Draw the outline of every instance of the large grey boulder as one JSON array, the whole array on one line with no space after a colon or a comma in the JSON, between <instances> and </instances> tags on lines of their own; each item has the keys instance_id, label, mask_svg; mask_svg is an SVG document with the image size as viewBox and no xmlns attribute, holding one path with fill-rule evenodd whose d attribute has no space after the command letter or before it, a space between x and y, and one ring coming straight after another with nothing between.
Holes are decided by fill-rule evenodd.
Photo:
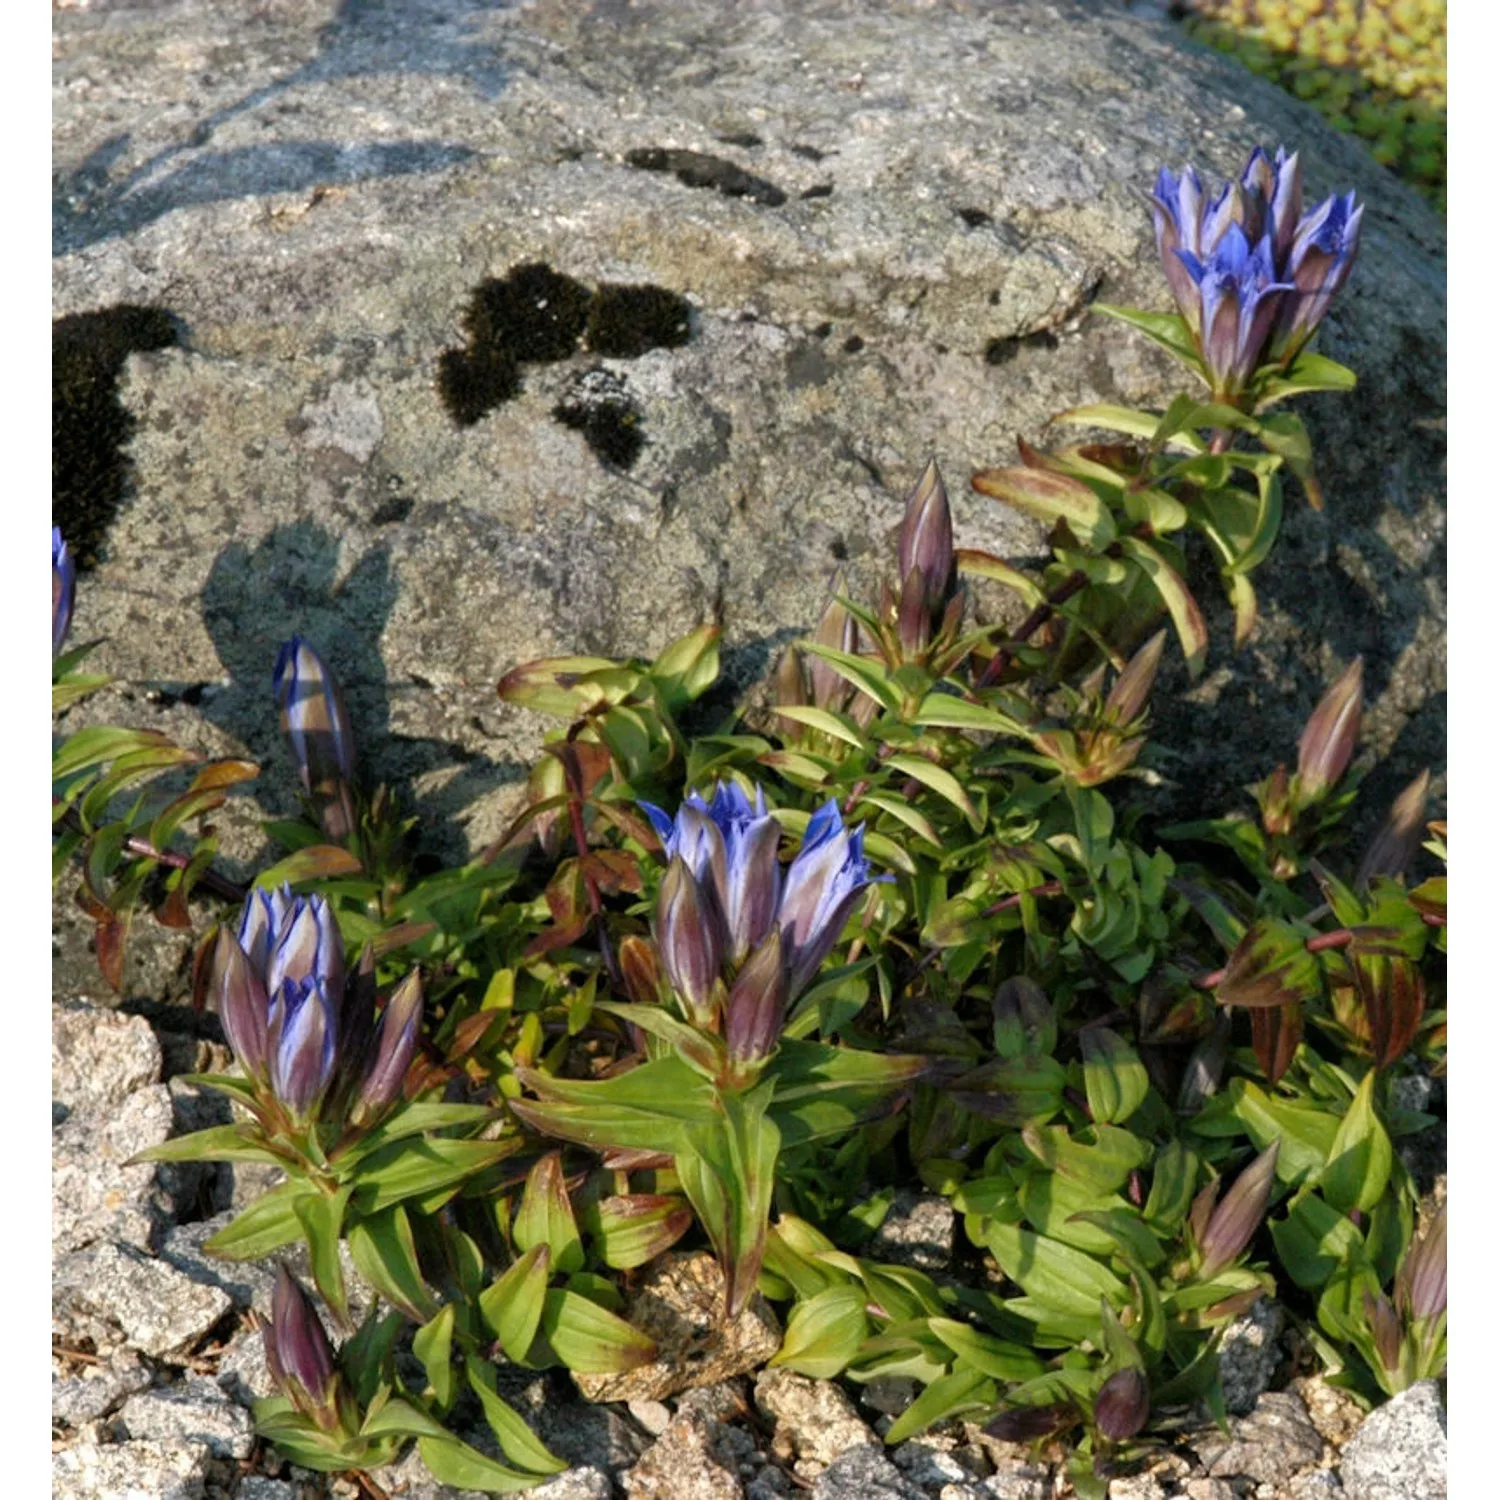
<instances>
[{"instance_id":1,"label":"large grey boulder","mask_svg":"<svg viewBox=\"0 0 1500 1500\"><path fill-rule=\"evenodd\" d=\"M1166 402L1167 362L1130 332L1088 313L1091 299L1166 305L1142 190L1161 161L1232 171L1255 141L1299 144L1314 194L1354 185L1367 203L1362 261L1324 331L1325 349L1359 368L1359 393L1303 402L1321 449L1328 509L1316 515L1293 497L1255 642L1235 657L1213 579L1202 580L1215 632L1209 675L1190 689L1179 674L1157 690L1162 736L1185 755L1165 768L1199 799L1223 795L1288 753L1321 686L1357 651L1366 654L1370 746L1395 755L1383 791L1443 756L1444 232L1433 212L1354 144L1268 84L1111 3L954 0L543 0L514 6L470 0L128 0L55 14L55 303L61 346L94 370L99 431L125 433L133 472L118 508L119 460L93 453L74 506L101 562L81 583L74 638L109 637L96 659L121 685L75 714L153 724L214 752L246 751L269 767L254 793L268 812L288 811L294 787L268 698L277 643L299 630L319 644L343 678L372 769L412 794L429 840L453 853L493 839L515 806L544 721L496 702L494 683L514 663L550 653L650 654L705 618L721 622L732 682L746 686L816 617L835 566L868 594L890 566L903 497L931 453L949 479L961 543L1024 559L1042 551L1038 529L966 488L973 469L1011 461L1015 434L1048 441L1047 419L1080 401ZM248 864L262 849L250 807L219 820L226 853ZM532 274L475 311L479 283L542 264L570 282ZM509 329L514 366L470 338L497 323Z\"/></svg>"}]
</instances>

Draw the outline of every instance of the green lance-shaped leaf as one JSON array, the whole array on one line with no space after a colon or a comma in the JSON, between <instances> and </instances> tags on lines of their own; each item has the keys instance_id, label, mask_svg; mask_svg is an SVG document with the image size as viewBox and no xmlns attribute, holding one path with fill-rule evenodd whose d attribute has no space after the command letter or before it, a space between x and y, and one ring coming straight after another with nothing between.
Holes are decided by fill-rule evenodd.
<instances>
[{"instance_id":1,"label":"green lance-shaped leaf","mask_svg":"<svg viewBox=\"0 0 1500 1500\"><path fill-rule=\"evenodd\" d=\"M639 681L640 673L606 658L575 656L536 660L513 668L499 683L498 692L502 700L559 717L571 719L602 703L618 703L631 693Z\"/></svg>"},{"instance_id":2,"label":"green lance-shaped leaf","mask_svg":"<svg viewBox=\"0 0 1500 1500\"><path fill-rule=\"evenodd\" d=\"M1306 951L1307 932L1292 923L1279 918L1263 918L1252 925L1232 952L1214 996L1222 1004L1252 1008L1310 1001L1323 993L1322 969L1317 956Z\"/></svg>"},{"instance_id":3,"label":"green lance-shaped leaf","mask_svg":"<svg viewBox=\"0 0 1500 1500\"><path fill-rule=\"evenodd\" d=\"M983 1240L1004 1272L1035 1301L1056 1312L1094 1319L1099 1297L1104 1296L1117 1305L1124 1305L1129 1296L1128 1288L1108 1268L1081 1251L1014 1226L991 1221L986 1227Z\"/></svg>"},{"instance_id":4,"label":"green lance-shaped leaf","mask_svg":"<svg viewBox=\"0 0 1500 1500\"><path fill-rule=\"evenodd\" d=\"M516 1078L539 1097L535 1100L515 1101L511 1106L517 1115L548 1135L593 1147L614 1147L674 1153L679 1147L684 1125L702 1125L714 1120L714 1091L711 1085L676 1056L657 1059L607 1080L563 1080L530 1068L516 1068Z\"/></svg>"},{"instance_id":5,"label":"green lance-shaped leaf","mask_svg":"<svg viewBox=\"0 0 1500 1500\"><path fill-rule=\"evenodd\" d=\"M1374 1069L1367 1073L1340 1124L1329 1151L1328 1161L1318 1181L1319 1190L1334 1208L1347 1214L1352 1208L1367 1212L1374 1208L1384 1192L1390 1177L1393 1155L1391 1140L1374 1107L1374 1091L1377 1075Z\"/></svg>"},{"instance_id":6,"label":"green lance-shaped leaf","mask_svg":"<svg viewBox=\"0 0 1500 1500\"><path fill-rule=\"evenodd\" d=\"M559 1473L568 1468L568 1462L549 1451L525 1421L497 1392L493 1365L471 1358L466 1363L466 1372L471 1388L480 1401L486 1420L506 1457L529 1472L541 1475Z\"/></svg>"},{"instance_id":7,"label":"green lance-shaped leaf","mask_svg":"<svg viewBox=\"0 0 1500 1500\"><path fill-rule=\"evenodd\" d=\"M1330 1154L1338 1123L1326 1110L1272 1096L1248 1079L1234 1079L1225 1094L1224 1133L1237 1134L1242 1127L1261 1150L1278 1141L1277 1175L1282 1182L1294 1186L1322 1170ZM1195 1130L1201 1130L1201 1122L1195 1121Z\"/></svg>"},{"instance_id":8,"label":"green lance-shaped leaf","mask_svg":"<svg viewBox=\"0 0 1500 1500\"><path fill-rule=\"evenodd\" d=\"M586 1374L620 1374L654 1358L657 1351L654 1341L615 1314L575 1292L553 1288L547 1292L537 1339L571 1372Z\"/></svg>"},{"instance_id":9,"label":"green lance-shaped leaf","mask_svg":"<svg viewBox=\"0 0 1500 1500\"><path fill-rule=\"evenodd\" d=\"M1132 1170L1143 1166L1150 1156L1150 1145L1129 1131L1108 1125L1092 1127L1093 1143L1073 1139L1066 1126L1028 1126L1022 1130L1022 1139L1027 1148L1043 1165L1073 1181L1086 1191L1103 1194L1114 1193L1124 1186Z\"/></svg>"},{"instance_id":10,"label":"green lance-shaped leaf","mask_svg":"<svg viewBox=\"0 0 1500 1500\"><path fill-rule=\"evenodd\" d=\"M783 1344L771 1364L788 1368L814 1379L831 1379L844 1371L853 1360L870 1332L866 1309L867 1295L862 1285L832 1285L808 1299L798 1302L791 1311Z\"/></svg>"},{"instance_id":11,"label":"green lance-shaped leaf","mask_svg":"<svg viewBox=\"0 0 1500 1500\"><path fill-rule=\"evenodd\" d=\"M1355 372L1327 357L1304 349L1285 371L1268 379L1258 387L1257 412L1263 411L1275 403L1298 394L1326 391L1346 392L1355 388L1357 381Z\"/></svg>"},{"instance_id":12,"label":"green lance-shaped leaf","mask_svg":"<svg viewBox=\"0 0 1500 1500\"><path fill-rule=\"evenodd\" d=\"M1195 1193L1198 1158L1184 1142L1175 1139L1159 1151L1154 1162L1151 1185L1143 1211L1144 1220L1164 1235L1174 1235L1185 1219Z\"/></svg>"},{"instance_id":13,"label":"green lance-shaped leaf","mask_svg":"<svg viewBox=\"0 0 1500 1500\"><path fill-rule=\"evenodd\" d=\"M1029 1349L973 1328L967 1324L943 1317L931 1317L928 1321L928 1328L967 1365L991 1378L1011 1383L1029 1380L1042 1375L1044 1368L1039 1358Z\"/></svg>"},{"instance_id":14,"label":"green lance-shaped leaf","mask_svg":"<svg viewBox=\"0 0 1500 1500\"><path fill-rule=\"evenodd\" d=\"M542 1241L516 1260L478 1299L480 1314L508 1356L518 1363L528 1357L542 1319L551 1271L550 1248Z\"/></svg>"},{"instance_id":15,"label":"green lance-shaped leaf","mask_svg":"<svg viewBox=\"0 0 1500 1500\"><path fill-rule=\"evenodd\" d=\"M1154 313L1095 301L1092 305L1092 310L1123 322L1143 333L1195 371L1202 373L1203 365L1191 330L1180 314Z\"/></svg>"},{"instance_id":16,"label":"green lance-shaped leaf","mask_svg":"<svg viewBox=\"0 0 1500 1500\"><path fill-rule=\"evenodd\" d=\"M930 1058L883 1053L802 1040L783 1039L765 1075L776 1084L770 1110L787 1149L824 1136L844 1134L883 1109L888 1109L894 1096L925 1073L931 1066Z\"/></svg>"},{"instance_id":17,"label":"green lance-shaped leaf","mask_svg":"<svg viewBox=\"0 0 1500 1500\"><path fill-rule=\"evenodd\" d=\"M492 1493L511 1493L531 1488L538 1483L538 1476L508 1468L445 1433L439 1437L425 1436L418 1438L418 1448L423 1462L438 1483L464 1490L477 1490Z\"/></svg>"},{"instance_id":18,"label":"green lance-shaped leaf","mask_svg":"<svg viewBox=\"0 0 1500 1500\"><path fill-rule=\"evenodd\" d=\"M243 1123L217 1126L172 1139L136 1154L126 1165L147 1162L230 1161L258 1162L281 1166L286 1164L286 1158L268 1149L263 1143L259 1130L251 1125Z\"/></svg>"},{"instance_id":19,"label":"green lance-shaped leaf","mask_svg":"<svg viewBox=\"0 0 1500 1500\"><path fill-rule=\"evenodd\" d=\"M340 1248L341 1231L352 1188L346 1185L334 1194L314 1190L296 1199L295 1211L308 1243L313 1276L320 1293L341 1322L348 1322L348 1308Z\"/></svg>"},{"instance_id":20,"label":"green lance-shaped leaf","mask_svg":"<svg viewBox=\"0 0 1500 1500\"><path fill-rule=\"evenodd\" d=\"M698 698L712 686L719 676L718 643L722 627L707 623L670 644L650 666L649 673L659 686L669 713Z\"/></svg>"},{"instance_id":21,"label":"green lance-shaped leaf","mask_svg":"<svg viewBox=\"0 0 1500 1500\"><path fill-rule=\"evenodd\" d=\"M452 1303L446 1305L427 1323L414 1334L412 1348L426 1372L435 1403L444 1412L450 1407L456 1391L456 1378L452 1361L452 1348L455 1312Z\"/></svg>"},{"instance_id":22,"label":"green lance-shaped leaf","mask_svg":"<svg viewBox=\"0 0 1500 1500\"><path fill-rule=\"evenodd\" d=\"M1208 632L1199 607L1182 577L1160 552L1144 540L1128 535L1119 540L1126 555L1140 566L1155 587L1170 615L1180 640L1190 675L1196 678L1204 666L1208 644Z\"/></svg>"},{"instance_id":23,"label":"green lance-shaped leaf","mask_svg":"<svg viewBox=\"0 0 1500 1500\"><path fill-rule=\"evenodd\" d=\"M262 1196L239 1214L223 1229L206 1241L203 1248L208 1255L233 1260L261 1259L286 1245L302 1238L304 1230L297 1214L297 1201L310 1191L303 1180L292 1180Z\"/></svg>"},{"instance_id":24,"label":"green lance-shaped leaf","mask_svg":"<svg viewBox=\"0 0 1500 1500\"><path fill-rule=\"evenodd\" d=\"M995 1383L981 1371L960 1363L954 1371L931 1382L889 1429L884 1439L887 1446L894 1446L923 1431L938 1421L966 1412L993 1406L997 1395Z\"/></svg>"},{"instance_id":25,"label":"green lance-shaped leaf","mask_svg":"<svg viewBox=\"0 0 1500 1500\"><path fill-rule=\"evenodd\" d=\"M1082 480L1047 469L1023 467L983 470L972 476L971 485L977 491L1000 500L1048 525L1063 521L1079 542L1097 551L1115 540L1115 525L1108 508L1094 491Z\"/></svg>"},{"instance_id":26,"label":"green lance-shaped leaf","mask_svg":"<svg viewBox=\"0 0 1500 1500\"><path fill-rule=\"evenodd\" d=\"M453 1188L519 1149L517 1140L477 1141L426 1138L400 1140L360 1162L353 1174L354 1206L361 1215L375 1213L403 1200L428 1196Z\"/></svg>"},{"instance_id":27,"label":"green lance-shaped leaf","mask_svg":"<svg viewBox=\"0 0 1500 1500\"><path fill-rule=\"evenodd\" d=\"M528 1174L513 1232L517 1247L526 1252L539 1244L549 1245L553 1269L566 1274L581 1270L584 1263L583 1246L562 1172L560 1152L551 1152L539 1159Z\"/></svg>"},{"instance_id":28,"label":"green lance-shaped leaf","mask_svg":"<svg viewBox=\"0 0 1500 1500\"><path fill-rule=\"evenodd\" d=\"M1310 1194L1294 1202L1284 1220L1271 1222L1271 1231L1280 1263L1295 1282L1306 1290L1316 1290L1324 1285L1340 1263L1353 1252L1362 1249L1362 1236L1350 1219L1315 1194Z\"/></svg>"},{"instance_id":29,"label":"green lance-shaped leaf","mask_svg":"<svg viewBox=\"0 0 1500 1500\"><path fill-rule=\"evenodd\" d=\"M777 1158L782 1140L778 1127L765 1113L772 1087L764 1084L744 1095L726 1095L721 1102L721 1117L711 1126L690 1130L674 1161L679 1180L713 1245L726 1277L726 1308L729 1317L739 1316L755 1288L764 1251Z\"/></svg>"},{"instance_id":30,"label":"green lance-shaped leaf","mask_svg":"<svg viewBox=\"0 0 1500 1500\"><path fill-rule=\"evenodd\" d=\"M1093 1026L1079 1032L1085 1088L1091 1116L1098 1124L1116 1124L1129 1119L1145 1100L1150 1086L1145 1067L1135 1049L1123 1038L1106 1026Z\"/></svg>"}]
</instances>

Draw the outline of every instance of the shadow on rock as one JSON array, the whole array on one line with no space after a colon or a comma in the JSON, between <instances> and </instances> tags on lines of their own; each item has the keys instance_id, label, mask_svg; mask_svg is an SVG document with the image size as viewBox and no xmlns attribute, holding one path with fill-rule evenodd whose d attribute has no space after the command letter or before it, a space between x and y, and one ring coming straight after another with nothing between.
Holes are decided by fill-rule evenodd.
<instances>
[{"instance_id":1,"label":"shadow on rock","mask_svg":"<svg viewBox=\"0 0 1500 1500\"><path fill-rule=\"evenodd\" d=\"M202 594L202 616L230 682L221 692L203 695L199 707L209 720L240 740L274 777L269 794L277 808L289 813L296 807L295 770L281 732L272 689L272 673L281 642L301 634L323 655L343 686L362 772L371 783L389 783L402 806L422 816L417 835L418 852L452 854L466 845L459 817L472 802L496 788L525 779L523 766L498 761L441 738L391 733L391 694L407 686L391 683L378 646L399 592L386 547L371 547L339 581L339 542L314 522L304 520L275 528L252 549L235 542L218 554ZM439 790L417 797L412 786L416 777L457 763L464 769ZM409 691L426 691L420 680Z\"/></svg>"},{"instance_id":2,"label":"shadow on rock","mask_svg":"<svg viewBox=\"0 0 1500 1500\"><path fill-rule=\"evenodd\" d=\"M111 180L111 167L129 151L129 133L110 137L72 171L55 177L53 201L53 254L66 255L108 238L130 234L183 205L307 190L317 187L440 170L473 156L468 146L422 141L344 143L316 140L290 141L242 149L202 152L218 129L299 87L342 78L383 74L457 75L488 100L499 96L509 76L492 43L465 34L467 29L511 5L493 0L345 0L334 19L320 32L318 52L307 63L199 119L183 141L162 149L118 179Z\"/></svg>"}]
</instances>

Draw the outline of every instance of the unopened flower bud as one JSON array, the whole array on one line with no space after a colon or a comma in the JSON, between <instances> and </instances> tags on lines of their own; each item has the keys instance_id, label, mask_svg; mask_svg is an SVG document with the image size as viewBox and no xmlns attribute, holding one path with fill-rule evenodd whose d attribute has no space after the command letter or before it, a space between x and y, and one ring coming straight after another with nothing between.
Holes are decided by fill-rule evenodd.
<instances>
[{"instance_id":1,"label":"unopened flower bud","mask_svg":"<svg viewBox=\"0 0 1500 1500\"><path fill-rule=\"evenodd\" d=\"M712 1019L714 987L718 981L723 955L720 924L705 893L682 856L675 856L662 882L658 899L656 937L662 964L674 989L698 1021L706 1023Z\"/></svg>"},{"instance_id":2,"label":"unopened flower bud","mask_svg":"<svg viewBox=\"0 0 1500 1500\"><path fill-rule=\"evenodd\" d=\"M276 1096L298 1120L312 1116L333 1080L338 1060L335 1009L321 983L314 975L302 979L286 978L271 998L268 1027L269 1081Z\"/></svg>"},{"instance_id":3,"label":"unopened flower bud","mask_svg":"<svg viewBox=\"0 0 1500 1500\"><path fill-rule=\"evenodd\" d=\"M1203 1256L1198 1275L1207 1282L1237 1258L1247 1247L1262 1222L1274 1183L1279 1142L1274 1142L1244 1169L1213 1212L1202 1234L1200 1244Z\"/></svg>"},{"instance_id":4,"label":"unopened flower bud","mask_svg":"<svg viewBox=\"0 0 1500 1500\"><path fill-rule=\"evenodd\" d=\"M1159 668L1167 633L1162 629L1151 637L1133 656L1113 686L1105 705L1105 717L1116 726L1124 729L1138 719L1146 706Z\"/></svg>"},{"instance_id":5,"label":"unopened flower bud","mask_svg":"<svg viewBox=\"0 0 1500 1500\"><path fill-rule=\"evenodd\" d=\"M926 587L921 573L915 567L906 575L902 585L897 608L897 634L904 656L909 659L917 656L929 642L931 630L931 616L927 606Z\"/></svg>"},{"instance_id":6,"label":"unopened flower bud","mask_svg":"<svg viewBox=\"0 0 1500 1500\"><path fill-rule=\"evenodd\" d=\"M267 1076L268 1050L267 1036L269 1001L263 980L232 934L221 927L214 947L210 974L209 991L228 1043L247 1076L262 1080Z\"/></svg>"},{"instance_id":7,"label":"unopened flower bud","mask_svg":"<svg viewBox=\"0 0 1500 1500\"><path fill-rule=\"evenodd\" d=\"M770 1056L778 1044L787 1001L787 989L780 930L773 926L740 970L729 993L725 1008L725 1040L730 1060L739 1063L757 1063Z\"/></svg>"},{"instance_id":8,"label":"unopened flower bud","mask_svg":"<svg viewBox=\"0 0 1500 1500\"><path fill-rule=\"evenodd\" d=\"M1401 1360L1402 1328L1395 1310L1389 1300L1382 1293L1366 1291L1363 1300L1364 1312L1371 1331L1378 1357L1387 1372L1394 1373L1399 1370Z\"/></svg>"},{"instance_id":9,"label":"unopened flower bud","mask_svg":"<svg viewBox=\"0 0 1500 1500\"><path fill-rule=\"evenodd\" d=\"M898 550L898 573L904 584L914 570L921 576L924 608L930 617L940 614L948 602L954 581L955 561L953 530L950 505L935 459L931 459L908 498Z\"/></svg>"},{"instance_id":10,"label":"unopened flower bud","mask_svg":"<svg viewBox=\"0 0 1500 1500\"><path fill-rule=\"evenodd\" d=\"M844 593L847 585L841 570L835 574L830 586L830 598L812 638L816 644L851 655L857 653L859 642L858 624L840 601L839 596ZM846 705L853 690L823 659L809 655L809 670L812 701L818 707L838 712Z\"/></svg>"},{"instance_id":11,"label":"unopened flower bud","mask_svg":"<svg viewBox=\"0 0 1500 1500\"><path fill-rule=\"evenodd\" d=\"M1356 658L1322 698L1308 721L1300 740L1296 784L1296 802L1299 807L1306 807L1320 800L1342 777L1353 755L1361 724L1362 706L1362 659Z\"/></svg>"},{"instance_id":12,"label":"unopened flower bud","mask_svg":"<svg viewBox=\"0 0 1500 1500\"><path fill-rule=\"evenodd\" d=\"M271 1322L262 1327L267 1363L272 1379L298 1409L329 1431L337 1425L335 1357L322 1323L311 1300L285 1266L280 1265L273 1295Z\"/></svg>"},{"instance_id":13,"label":"unopened flower bud","mask_svg":"<svg viewBox=\"0 0 1500 1500\"><path fill-rule=\"evenodd\" d=\"M52 527L52 641L54 658L60 653L70 626L74 605L76 586L76 568L74 560L58 528Z\"/></svg>"},{"instance_id":14,"label":"unopened flower bud","mask_svg":"<svg viewBox=\"0 0 1500 1500\"><path fill-rule=\"evenodd\" d=\"M1134 1436L1143 1429L1150 1415L1150 1396L1148 1384L1143 1370L1136 1366L1126 1366L1108 1377L1098 1392L1094 1408L1095 1426L1100 1434L1111 1441L1124 1441Z\"/></svg>"},{"instance_id":15,"label":"unopened flower bud","mask_svg":"<svg viewBox=\"0 0 1500 1500\"><path fill-rule=\"evenodd\" d=\"M808 704L807 685L800 653L795 645L789 645L783 653L778 663L774 677L774 699L778 707L800 707Z\"/></svg>"},{"instance_id":16,"label":"unopened flower bud","mask_svg":"<svg viewBox=\"0 0 1500 1500\"><path fill-rule=\"evenodd\" d=\"M420 971L413 970L400 984L387 1003L376 1030L373 1059L360 1090L356 1103L356 1122L374 1119L390 1106L399 1095L415 1049L420 1029L423 1006L423 994Z\"/></svg>"},{"instance_id":17,"label":"unopened flower bud","mask_svg":"<svg viewBox=\"0 0 1500 1500\"><path fill-rule=\"evenodd\" d=\"M1444 1203L1422 1237L1410 1247L1397 1274L1395 1292L1398 1306L1410 1320L1433 1318L1447 1310L1446 1259L1446 1203Z\"/></svg>"},{"instance_id":18,"label":"unopened flower bud","mask_svg":"<svg viewBox=\"0 0 1500 1500\"><path fill-rule=\"evenodd\" d=\"M339 684L325 662L307 642L296 636L281 647L273 674L274 690L303 786L320 802L325 832L335 843L347 837L353 828L353 807L349 788L354 776L353 737Z\"/></svg>"}]
</instances>

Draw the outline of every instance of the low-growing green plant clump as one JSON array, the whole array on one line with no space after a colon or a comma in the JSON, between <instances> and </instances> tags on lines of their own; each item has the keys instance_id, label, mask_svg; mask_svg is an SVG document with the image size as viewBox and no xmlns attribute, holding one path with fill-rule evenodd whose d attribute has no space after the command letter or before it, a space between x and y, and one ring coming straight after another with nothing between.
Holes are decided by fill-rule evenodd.
<instances>
[{"instance_id":1,"label":"low-growing green plant clump","mask_svg":"<svg viewBox=\"0 0 1500 1500\"><path fill-rule=\"evenodd\" d=\"M381 1464L412 1439L440 1481L497 1491L524 1488L561 1466L498 1394L498 1364L608 1376L654 1359L654 1342L629 1321L625 1277L675 1246L707 1245L721 1268L726 1318L762 1294L787 1316L778 1364L817 1377L908 1376L922 1391L886 1434L893 1443L963 1413L1011 1439L1064 1444L1073 1488L1090 1497L1150 1454L1182 1407L1224 1412L1216 1352L1225 1326L1268 1293L1283 1299L1332 1378L1369 1402L1445 1369L1445 1217L1419 1223L1419 1191L1396 1148L1432 1120L1401 1105L1397 1078L1444 1068L1445 877L1408 878L1421 848L1442 859L1444 827L1426 822L1426 773L1399 798L1371 846L1351 856L1341 837L1359 786L1360 663L1332 683L1295 750L1225 816L1153 830L1130 798L1149 758L1149 695L1171 632L1197 674L1210 637L1185 575L1189 534L1207 542L1243 642L1257 620L1253 574L1275 545L1288 474L1320 505L1309 435L1287 401L1355 381L1309 342L1357 254L1362 209L1350 194L1304 209L1297 157L1256 151L1239 178L1211 194L1192 169L1160 172L1151 204L1175 313L1104 308L1171 352L1197 385L1160 412L1091 405L1059 419L1105 436L973 475L975 488L1050 525L1053 561L1037 573L955 545L944 482L930 463L909 499L893 580L873 603L834 587L818 628L779 662L772 711L704 723L704 697L718 677L717 630L704 627L648 661L569 656L514 667L499 695L557 718L512 829L465 868L416 874L409 819L362 781L339 686L311 644L289 641L274 669L276 698L307 792L303 817L266 825L287 855L242 892L215 873L205 817L254 766L218 761L163 804L148 783L198 758L150 732L95 726L67 736L53 755L57 867L78 864L104 970L117 982L131 912L183 926L193 891L239 906L199 947L198 992L217 1012L240 1071L196 1080L228 1096L243 1118L154 1148L147 1159L274 1162L287 1176L208 1243L218 1256L259 1259L305 1240L318 1293L345 1336L336 1350L308 1293L282 1270L266 1350L281 1393L258 1407L259 1429L296 1463L334 1471ZM919 1184L953 1202L966 1240L947 1274L930 1276L867 1253L898 1190ZM68 549L53 532L55 702L60 708L100 686L64 648L75 584ZM1014 629L971 623L965 579L999 580L1028 612ZM340 1241L381 1303L352 1330ZM467 1412L488 1420L500 1458L455 1435Z\"/></svg>"},{"instance_id":2,"label":"low-growing green plant clump","mask_svg":"<svg viewBox=\"0 0 1500 1500\"><path fill-rule=\"evenodd\" d=\"M1375 157L1422 191L1442 212L1446 201L1446 0L1194 0L1186 25L1191 35L1240 59L1246 66L1312 104L1330 123L1367 141Z\"/></svg>"}]
</instances>

